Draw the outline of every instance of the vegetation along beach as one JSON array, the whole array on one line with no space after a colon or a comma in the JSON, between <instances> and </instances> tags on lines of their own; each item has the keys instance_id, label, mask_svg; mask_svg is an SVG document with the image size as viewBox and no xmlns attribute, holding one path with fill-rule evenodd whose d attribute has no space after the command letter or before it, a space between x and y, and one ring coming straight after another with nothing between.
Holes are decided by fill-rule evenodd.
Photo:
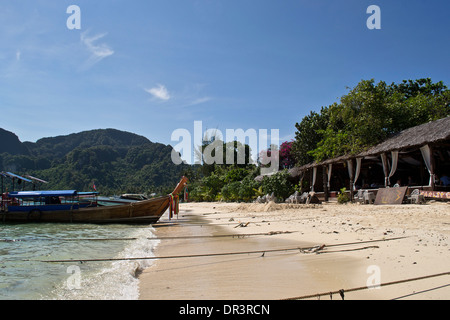
<instances>
[{"instance_id":1,"label":"vegetation along beach","mask_svg":"<svg viewBox=\"0 0 450 320\"><path fill-rule=\"evenodd\" d=\"M174 181L175 177L182 174L188 177L187 189L176 191L181 204L174 203L155 225L141 227L72 225L61 227L36 223L20 226L2 226L2 297L8 299L36 298L49 299L262 299L318 298L377 299L448 299L447 275L450 215L447 186L436 177L430 184L430 171L445 172L449 167L449 153L444 149L449 137L448 126L441 132L408 142L411 131L429 131L448 122L448 99L448 90L445 85L427 80L417 80L387 87L382 83L363 81L337 104L312 113L297 124L297 140L281 143L279 153L275 149L262 152L260 157L272 157L277 152L278 171L268 175L260 175L262 165L251 161L249 145L220 142L223 156L230 152L237 157L241 146L247 151L244 162L176 165L166 160L169 155L154 158L154 168L164 161L171 170L160 171L162 181ZM60 177L71 176L75 179L57 181L56 187L89 189L93 171L106 192L137 192L136 187L116 187L123 170L141 170L137 161L151 162L154 153L145 150L158 146L134 134L108 129L40 140L33 144L20 142L13 133L3 133L11 141L2 156L4 193L14 187L14 176L8 170L13 169L52 181L55 170L61 170ZM391 100L390 94L396 90L404 93L403 99L412 104L419 95L434 100L417 120L408 121L394 113L388 121L385 115L376 121L387 121L397 135L390 139L384 132L387 124L380 125L379 134L372 125L370 144L353 138L352 129L362 130L361 126L339 129L343 136L333 145L335 158L323 162L322 147L330 137L327 133L342 116L351 111L352 117L341 124L367 117L369 110L355 110L344 103L374 90L384 92L383 99ZM383 157L371 155L369 150L377 150L401 136L407 147L401 156L388 155L399 169L387 169ZM295 151L306 147L306 140L300 138L312 124L323 126L324 130L310 129L319 134L307 153ZM437 158L432 157L434 168L428 170L426 154L419 151L424 145L431 145ZM144 190L148 197L156 197L172 191L150 185ZM209 138L199 148L201 155L215 140ZM404 188L397 184L407 176L414 181ZM4 216L12 204L4 199ZM360 162L353 160L362 153L369 154ZM30 263L35 266L36 274L27 272ZM30 246L30 241L38 241L42 246ZM48 272L48 265L61 271ZM34 182L40 188L48 181ZM126 165L121 159L135 159ZM63 158L51 160L58 152ZM118 282L124 286L120 289L112 284ZM438 119L422 124L423 119ZM110 163L104 155L116 159ZM109 167L111 173L99 173ZM380 185L369 184L371 179Z\"/></svg>"},{"instance_id":2,"label":"vegetation along beach","mask_svg":"<svg viewBox=\"0 0 450 320\"><path fill-rule=\"evenodd\" d=\"M407 5L389 1L251 1L113 1L107 5L94 1L64 4L51 0L35 2L3 1L0 5L0 189L0 300L141 300L158 304L163 300L175 300L167 315L213 315L276 314L276 306L297 306L279 300L450 300L450 127L449 50L448 1L409 1ZM212 308L215 301L253 301Z\"/></svg>"}]
</instances>

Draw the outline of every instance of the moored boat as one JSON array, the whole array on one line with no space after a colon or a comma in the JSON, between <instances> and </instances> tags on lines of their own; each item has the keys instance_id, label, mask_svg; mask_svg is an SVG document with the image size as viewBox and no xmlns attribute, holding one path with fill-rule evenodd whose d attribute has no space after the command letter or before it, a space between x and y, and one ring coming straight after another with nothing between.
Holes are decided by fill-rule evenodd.
<instances>
[{"instance_id":1,"label":"moored boat","mask_svg":"<svg viewBox=\"0 0 450 320\"><path fill-rule=\"evenodd\" d=\"M86 223L156 223L173 202L174 197L183 190L187 182L187 178L183 177L174 190L170 195L163 196L150 199L112 206L102 206L97 203L97 192L84 193L73 190L45 191L31 191L11 192L7 194L7 203L0 215L0 221L7 222L31 222Z\"/></svg>"}]
</instances>

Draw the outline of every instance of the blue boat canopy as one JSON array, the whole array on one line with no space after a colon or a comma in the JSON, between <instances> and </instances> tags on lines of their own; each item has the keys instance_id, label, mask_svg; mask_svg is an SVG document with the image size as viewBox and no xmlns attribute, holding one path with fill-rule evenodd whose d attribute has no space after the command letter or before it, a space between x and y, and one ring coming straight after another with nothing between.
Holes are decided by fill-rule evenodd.
<instances>
[{"instance_id":1,"label":"blue boat canopy","mask_svg":"<svg viewBox=\"0 0 450 320\"><path fill-rule=\"evenodd\" d=\"M47 197L68 196L76 196L78 191L74 190L53 190L51 191L29 191L13 192L9 192L8 195L11 198L27 198L31 197L35 198L40 197Z\"/></svg>"}]
</instances>

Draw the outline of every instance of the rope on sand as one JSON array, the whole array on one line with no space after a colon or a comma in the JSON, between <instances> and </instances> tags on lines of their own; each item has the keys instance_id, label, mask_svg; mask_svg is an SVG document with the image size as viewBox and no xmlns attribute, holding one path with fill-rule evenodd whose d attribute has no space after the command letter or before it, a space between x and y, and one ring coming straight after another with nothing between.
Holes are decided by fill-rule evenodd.
<instances>
[{"instance_id":1,"label":"rope on sand","mask_svg":"<svg viewBox=\"0 0 450 320\"><path fill-rule=\"evenodd\" d=\"M249 251L230 252L187 255L150 257L115 258L87 259L54 260L38 260L39 262L54 263L95 262L122 261L145 260L170 259L189 258L236 255L251 254L261 254L264 258L265 253L274 252L299 251L302 253L324 253L327 251L321 251L326 247L331 247L351 245L367 243L389 241L403 239L409 237L398 237L396 238L390 238L386 239L372 240L349 243L334 244L309 247L299 247L276 249L272 249ZM368 249L371 248L375 248L375 246L366 247L346 250L347 251Z\"/></svg>"},{"instance_id":2,"label":"rope on sand","mask_svg":"<svg viewBox=\"0 0 450 320\"><path fill-rule=\"evenodd\" d=\"M377 288L377 287L393 285L420 280L437 277L448 275L450 275L450 271L446 272L413 278L400 280L390 282L382 283L377 285L371 286L364 286L355 288L347 289L342 289L335 291L327 292L312 294L301 296L282 299L280 300L298 300L314 298L319 298L319 300L321 296L327 296L329 295L332 300L332 294L339 294L344 301L345 293L363 290Z\"/></svg>"}]
</instances>

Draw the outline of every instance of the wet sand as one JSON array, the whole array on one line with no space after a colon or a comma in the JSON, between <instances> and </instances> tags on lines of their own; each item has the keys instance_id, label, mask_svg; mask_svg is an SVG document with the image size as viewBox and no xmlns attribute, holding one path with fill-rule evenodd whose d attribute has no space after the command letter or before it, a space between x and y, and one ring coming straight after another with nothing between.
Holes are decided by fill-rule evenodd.
<instances>
[{"instance_id":1,"label":"wet sand","mask_svg":"<svg viewBox=\"0 0 450 320\"><path fill-rule=\"evenodd\" d=\"M275 300L395 281L450 271L449 237L450 231L450 205L443 203L424 205L375 206L371 205L339 205L333 203L318 205L252 204L218 203L182 203L179 217L168 221L167 217L162 217L161 222L169 222L156 228L157 237L207 236L206 238L162 239L155 252L156 256L172 256L290 249L326 245L323 249L315 253L301 252L297 250L230 255L160 259L140 275L140 300ZM345 299L450 299L450 275L373 289L345 293ZM209 237L218 235L267 233L286 230L292 233L239 237ZM394 238L407 236L407 238L389 241L366 243L359 242ZM354 243L353 245L330 247L329 244ZM340 299L338 293L330 298ZM320 299L330 299L328 294Z\"/></svg>"}]
</instances>

